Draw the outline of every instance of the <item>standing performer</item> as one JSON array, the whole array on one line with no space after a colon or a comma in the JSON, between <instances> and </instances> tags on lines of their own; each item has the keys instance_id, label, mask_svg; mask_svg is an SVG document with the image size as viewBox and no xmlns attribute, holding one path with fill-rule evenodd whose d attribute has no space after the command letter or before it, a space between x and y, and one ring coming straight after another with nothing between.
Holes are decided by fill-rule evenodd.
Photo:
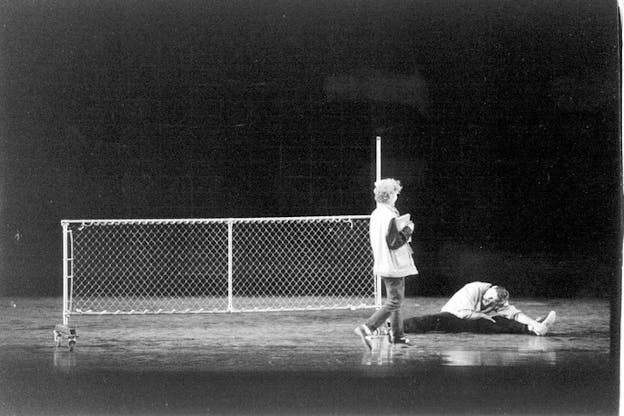
<instances>
[{"instance_id":1,"label":"standing performer","mask_svg":"<svg viewBox=\"0 0 624 416\"><path fill-rule=\"evenodd\" d=\"M390 317L391 329L390 339L392 343L408 344L409 340L404 335L400 309L404 298L405 284L405 277L418 273L413 260L411 247L409 243L414 229L414 225L407 215L400 217L395 205L399 194L402 189L400 181L393 179L382 179L375 183L374 194L377 205L370 218L370 238L374 260L374 276L380 276L386 288L386 301L382 307L370 316L368 320L354 330L368 350L372 349L371 340L372 332L382 325Z\"/></svg>"}]
</instances>

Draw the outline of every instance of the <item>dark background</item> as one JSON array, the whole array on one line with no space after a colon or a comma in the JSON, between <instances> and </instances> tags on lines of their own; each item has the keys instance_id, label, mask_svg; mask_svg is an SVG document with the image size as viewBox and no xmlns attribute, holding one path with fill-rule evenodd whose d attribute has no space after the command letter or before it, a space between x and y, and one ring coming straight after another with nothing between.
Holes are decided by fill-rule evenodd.
<instances>
[{"instance_id":1,"label":"dark background","mask_svg":"<svg viewBox=\"0 0 624 416\"><path fill-rule=\"evenodd\" d=\"M383 137L383 176L399 178L405 186L397 207L416 218L415 256L421 275L408 281L408 294L447 296L465 282L478 279L506 285L514 296L607 297L619 290L621 240L620 67L620 34L616 1L191 1L44 1L2 2L0 12L0 296L56 296L61 294L61 219L301 216L368 214L374 207L373 195L375 135Z\"/></svg>"}]
</instances>

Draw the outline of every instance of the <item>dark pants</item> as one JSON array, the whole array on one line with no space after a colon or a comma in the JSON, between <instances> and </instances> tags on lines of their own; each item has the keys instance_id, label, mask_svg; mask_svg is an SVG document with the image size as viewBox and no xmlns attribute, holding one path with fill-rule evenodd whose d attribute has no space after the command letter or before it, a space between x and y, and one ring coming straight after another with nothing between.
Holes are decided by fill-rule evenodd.
<instances>
[{"instance_id":1,"label":"dark pants","mask_svg":"<svg viewBox=\"0 0 624 416\"><path fill-rule=\"evenodd\" d=\"M479 319L471 320L459 318L450 313L443 312L437 314L427 315L405 319L403 322L403 331L409 333L422 333L431 331L448 332L454 333L465 332L491 334L529 334L536 335L531 331L529 331L528 326L519 322L500 316L492 317L497 322L493 322L486 319Z\"/></svg>"},{"instance_id":2,"label":"dark pants","mask_svg":"<svg viewBox=\"0 0 624 416\"><path fill-rule=\"evenodd\" d=\"M393 277L382 277L382 280L385 285L387 297L386 301L379 310L375 311L365 323L372 332L380 327L389 317L394 337L399 338L403 336L404 331L402 327L401 310L401 306L404 299L405 281L404 277L397 278Z\"/></svg>"}]
</instances>

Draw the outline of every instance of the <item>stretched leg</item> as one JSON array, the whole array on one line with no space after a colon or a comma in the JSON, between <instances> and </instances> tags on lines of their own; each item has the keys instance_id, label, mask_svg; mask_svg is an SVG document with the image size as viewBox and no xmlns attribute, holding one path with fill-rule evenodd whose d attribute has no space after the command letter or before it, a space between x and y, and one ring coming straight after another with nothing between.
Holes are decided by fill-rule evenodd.
<instances>
[{"instance_id":1,"label":"stretched leg","mask_svg":"<svg viewBox=\"0 0 624 416\"><path fill-rule=\"evenodd\" d=\"M406 332L417 333L436 331L454 333L464 332L489 334L502 333L533 334L525 324L499 316L494 317L495 322L485 319L468 320L459 318L452 314L444 312L436 314L410 318L404 320L404 327Z\"/></svg>"},{"instance_id":2,"label":"stretched leg","mask_svg":"<svg viewBox=\"0 0 624 416\"><path fill-rule=\"evenodd\" d=\"M549 332L550 328L554 323L556 319L556 315L555 311L550 311L548 315L544 319L540 320L534 320L527 315L521 312L515 317L516 321L527 326L530 333L541 336L545 335Z\"/></svg>"},{"instance_id":3,"label":"stretched leg","mask_svg":"<svg viewBox=\"0 0 624 416\"><path fill-rule=\"evenodd\" d=\"M529 334L530 332L527 326L519 322L505 318L501 316L495 316L493 318L495 322L485 319L468 320L455 317L446 321L447 329L450 332L464 332L488 334Z\"/></svg>"},{"instance_id":4,"label":"stretched leg","mask_svg":"<svg viewBox=\"0 0 624 416\"><path fill-rule=\"evenodd\" d=\"M535 335L535 333L529 329L529 326L523 323L510 319L500 316L496 316L492 318L496 321L494 328L497 331L494 333L520 334L530 334Z\"/></svg>"},{"instance_id":5,"label":"stretched leg","mask_svg":"<svg viewBox=\"0 0 624 416\"><path fill-rule=\"evenodd\" d=\"M448 318L443 321L442 328L448 332L464 332L488 334L530 334L528 326L516 321L505 318L501 316L494 316L495 323L487 319L477 319L473 320L461 319L454 316L452 318Z\"/></svg>"},{"instance_id":6,"label":"stretched leg","mask_svg":"<svg viewBox=\"0 0 624 416\"><path fill-rule=\"evenodd\" d=\"M447 326L441 323L449 318L447 315L453 316L450 314L445 312L443 313L433 314L414 317L405 319L403 322L404 331L408 333L422 333L432 331L446 331L440 328Z\"/></svg>"}]
</instances>

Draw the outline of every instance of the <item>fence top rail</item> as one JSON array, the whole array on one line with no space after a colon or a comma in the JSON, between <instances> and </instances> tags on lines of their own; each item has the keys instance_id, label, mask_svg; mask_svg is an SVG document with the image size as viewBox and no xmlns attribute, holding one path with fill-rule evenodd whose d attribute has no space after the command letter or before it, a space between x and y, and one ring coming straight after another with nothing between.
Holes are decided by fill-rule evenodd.
<instances>
[{"instance_id":1,"label":"fence top rail","mask_svg":"<svg viewBox=\"0 0 624 416\"><path fill-rule=\"evenodd\" d=\"M347 221L357 219L369 219L371 215L339 215L337 216L311 216L289 217L266 217L244 218L194 218L172 219L79 219L65 219L61 220L61 225L77 224L88 225L131 224L168 224L213 223L223 223L264 222L297 221Z\"/></svg>"}]
</instances>

